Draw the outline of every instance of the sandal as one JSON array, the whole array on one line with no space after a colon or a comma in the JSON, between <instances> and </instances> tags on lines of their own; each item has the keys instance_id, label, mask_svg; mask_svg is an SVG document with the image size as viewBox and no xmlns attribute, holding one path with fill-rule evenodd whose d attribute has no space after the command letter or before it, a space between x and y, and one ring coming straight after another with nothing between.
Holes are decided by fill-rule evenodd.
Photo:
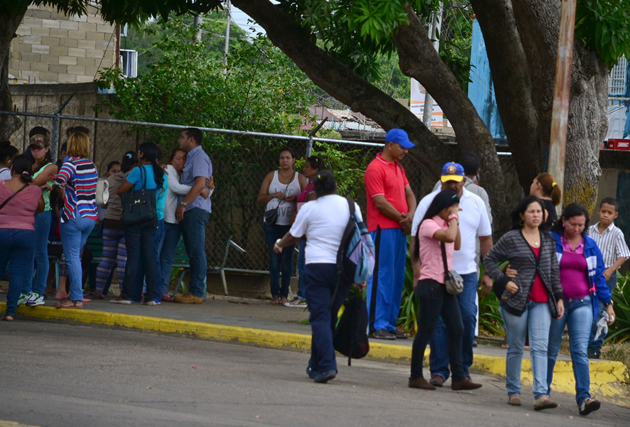
<instances>
[{"instance_id":1,"label":"sandal","mask_svg":"<svg viewBox=\"0 0 630 427\"><path fill-rule=\"evenodd\" d=\"M57 308L78 309L82 309L83 307L83 301L74 301L67 299L64 300L55 304L56 309Z\"/></svg>"},{"instance_id":2,"label":"sandal","mask_svg":"<svg viewBox=\"0 0 630 427\"><path fill-rule=\"evenodd\" d=\"M3 288L0 288L0 294L7 294L8 292L9 291Z\"/></svg>"},{"instance_id":3,"label":"sandal","mask_svg":"<svg viewBox=\"0 0 630 427\"><path fill-rule=\"evenodd\" d=\"M15 318L15 316L6 314L4 314L0 319L0 321L13 321Z\"/></svg>"},{"instance_id":4,"label":"sandal","mask_svg":"<svg viewBox=\"0 0 630 427\"><path fill-rule=\"evenodd\" d=\"M272 297L272 299L270 303L273 305L282 305L280 297Z\"/></svg>"},{"instance_id":5,"label":"sandal","mask_svg":"<svg viewBox=\"0 0 630 427\"><path fill-rule=\"evenodd\" d=\"M65 294L58 292L57 292L55 296L55 300L57 301L61 301L65 300L69 298L69 294Z\"/></svg>"}]
</instances>

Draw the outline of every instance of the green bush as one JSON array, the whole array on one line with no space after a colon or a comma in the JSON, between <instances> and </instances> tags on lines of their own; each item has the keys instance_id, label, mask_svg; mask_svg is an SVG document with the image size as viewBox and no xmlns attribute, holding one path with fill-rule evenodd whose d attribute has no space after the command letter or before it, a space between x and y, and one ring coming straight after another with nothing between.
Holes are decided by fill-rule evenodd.
<instances>
[{"instance_id":1,"label":"green bush","mask_svg":"<svg viewBox=\"0 0 630 427\"><path fill-rule=\"evenodd\" d=\"M609 332L605 342L621 343L630 339L630 272L624 276L618 275L617 286L612 296L616 318L615 323L609 327Z\"/></svg>"}]
</instances>

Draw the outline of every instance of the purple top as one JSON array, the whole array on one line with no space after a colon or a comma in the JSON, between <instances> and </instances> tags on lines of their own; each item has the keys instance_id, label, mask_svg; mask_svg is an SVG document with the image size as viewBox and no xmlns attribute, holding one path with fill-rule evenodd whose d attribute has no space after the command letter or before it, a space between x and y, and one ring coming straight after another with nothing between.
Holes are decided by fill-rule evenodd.
<instances>
[{"instance_id":1,"label":"purple top","mask_svg":"<svg viewBox=\"0 0 630 427\"><path fill-rule=\"evenodd\" d=\"M212 164L208 156L204 151L200 145L187 153L187 159L182 174L181 184L192 186L194 185L196 176L197 177L211 178L213 171ZM200 195L185 207L187 211L193 208L199 208L212 213L211 204L211 200L209 196L206 200ZM180 201L185 197L186 196L181 196Z\"/></svg>"},{"instance_id":2,"label":"purple top","mask_svg":"<svg viewBox=\"0 0 630 427\"><path fill-rule=\"evenodd\" d=\"M564 297L570 299L577 299L586 297L589 293L588 268L585 255L574 252L565 250L562 257L559 268Z\"/></svg>"}]
</instances>

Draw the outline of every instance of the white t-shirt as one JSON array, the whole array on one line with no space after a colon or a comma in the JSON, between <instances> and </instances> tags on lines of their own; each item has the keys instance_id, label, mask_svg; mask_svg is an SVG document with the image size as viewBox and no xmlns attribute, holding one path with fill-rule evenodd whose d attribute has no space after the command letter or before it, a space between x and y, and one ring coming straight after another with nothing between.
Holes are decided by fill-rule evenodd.
<instances>
[{"instance_id":1,"label":"white t-shirt","mask_svg":"<svg viewBox=\"0 0 630 427\"><path fill-rule=\"evenodd\" d=\"M345 198L338 195L327 195L305 204L298 213L295 221L290 230L291 235L299 239L306 234L305 263L310 264L320 263L327 264L336 264L339 246L350 216L348 204ZM362 220L360 208L355 204L355 210L358 218Z\"/></svg>"},{"instance_id":2,"label":"white t-shirt","mask_svg":"<svg viewBox=\"0 0 630 427\"><path fill-rule=\"evenodd\" d=\"M469 274L477 272L476 255L476 243L478 237L491 236L492 231L486 207L482 199L464 188L460 203L461 212L459 212L460 223L461 243L460 250L455 251L453 257L453 269L460 274ZM411 233L415 237L419 225L421 221L433 200L441 190L437 190L424 197L420 202L415 212Z\"/></svg>"},{"instance_id":3,"label":"white t-shirt","mask_svg":"<svg viewBox=\"0 0 630 427\"><path fill-rule=\"evenodd\" d=\"M12 178L11 169L9 168L1 168L0 171L0 180L8 180Z\"/></svg>"}]
</instances>

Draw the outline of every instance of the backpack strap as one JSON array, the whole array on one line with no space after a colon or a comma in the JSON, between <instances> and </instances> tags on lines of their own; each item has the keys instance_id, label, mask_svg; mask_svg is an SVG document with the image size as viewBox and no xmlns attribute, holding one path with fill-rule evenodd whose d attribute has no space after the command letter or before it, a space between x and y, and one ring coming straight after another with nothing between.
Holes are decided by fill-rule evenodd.
<instances>
[{"instance_id":1,"label":"backpack strap","mask_svg":"<svg viewBox=\"0 0 630 427\"><path fill-rule=\"evenodd\" d=\"M348 204L350 214L349 219L343 234L337 254L337 279L334 291L329 305L329 309L332 308L333 303L337 295L340 283L343 273L343 259L347 249L350 240L353 234L355 225L354 223L355 207L354 199L346 197L346 200Z\"/></svg>"}]
</instances>

